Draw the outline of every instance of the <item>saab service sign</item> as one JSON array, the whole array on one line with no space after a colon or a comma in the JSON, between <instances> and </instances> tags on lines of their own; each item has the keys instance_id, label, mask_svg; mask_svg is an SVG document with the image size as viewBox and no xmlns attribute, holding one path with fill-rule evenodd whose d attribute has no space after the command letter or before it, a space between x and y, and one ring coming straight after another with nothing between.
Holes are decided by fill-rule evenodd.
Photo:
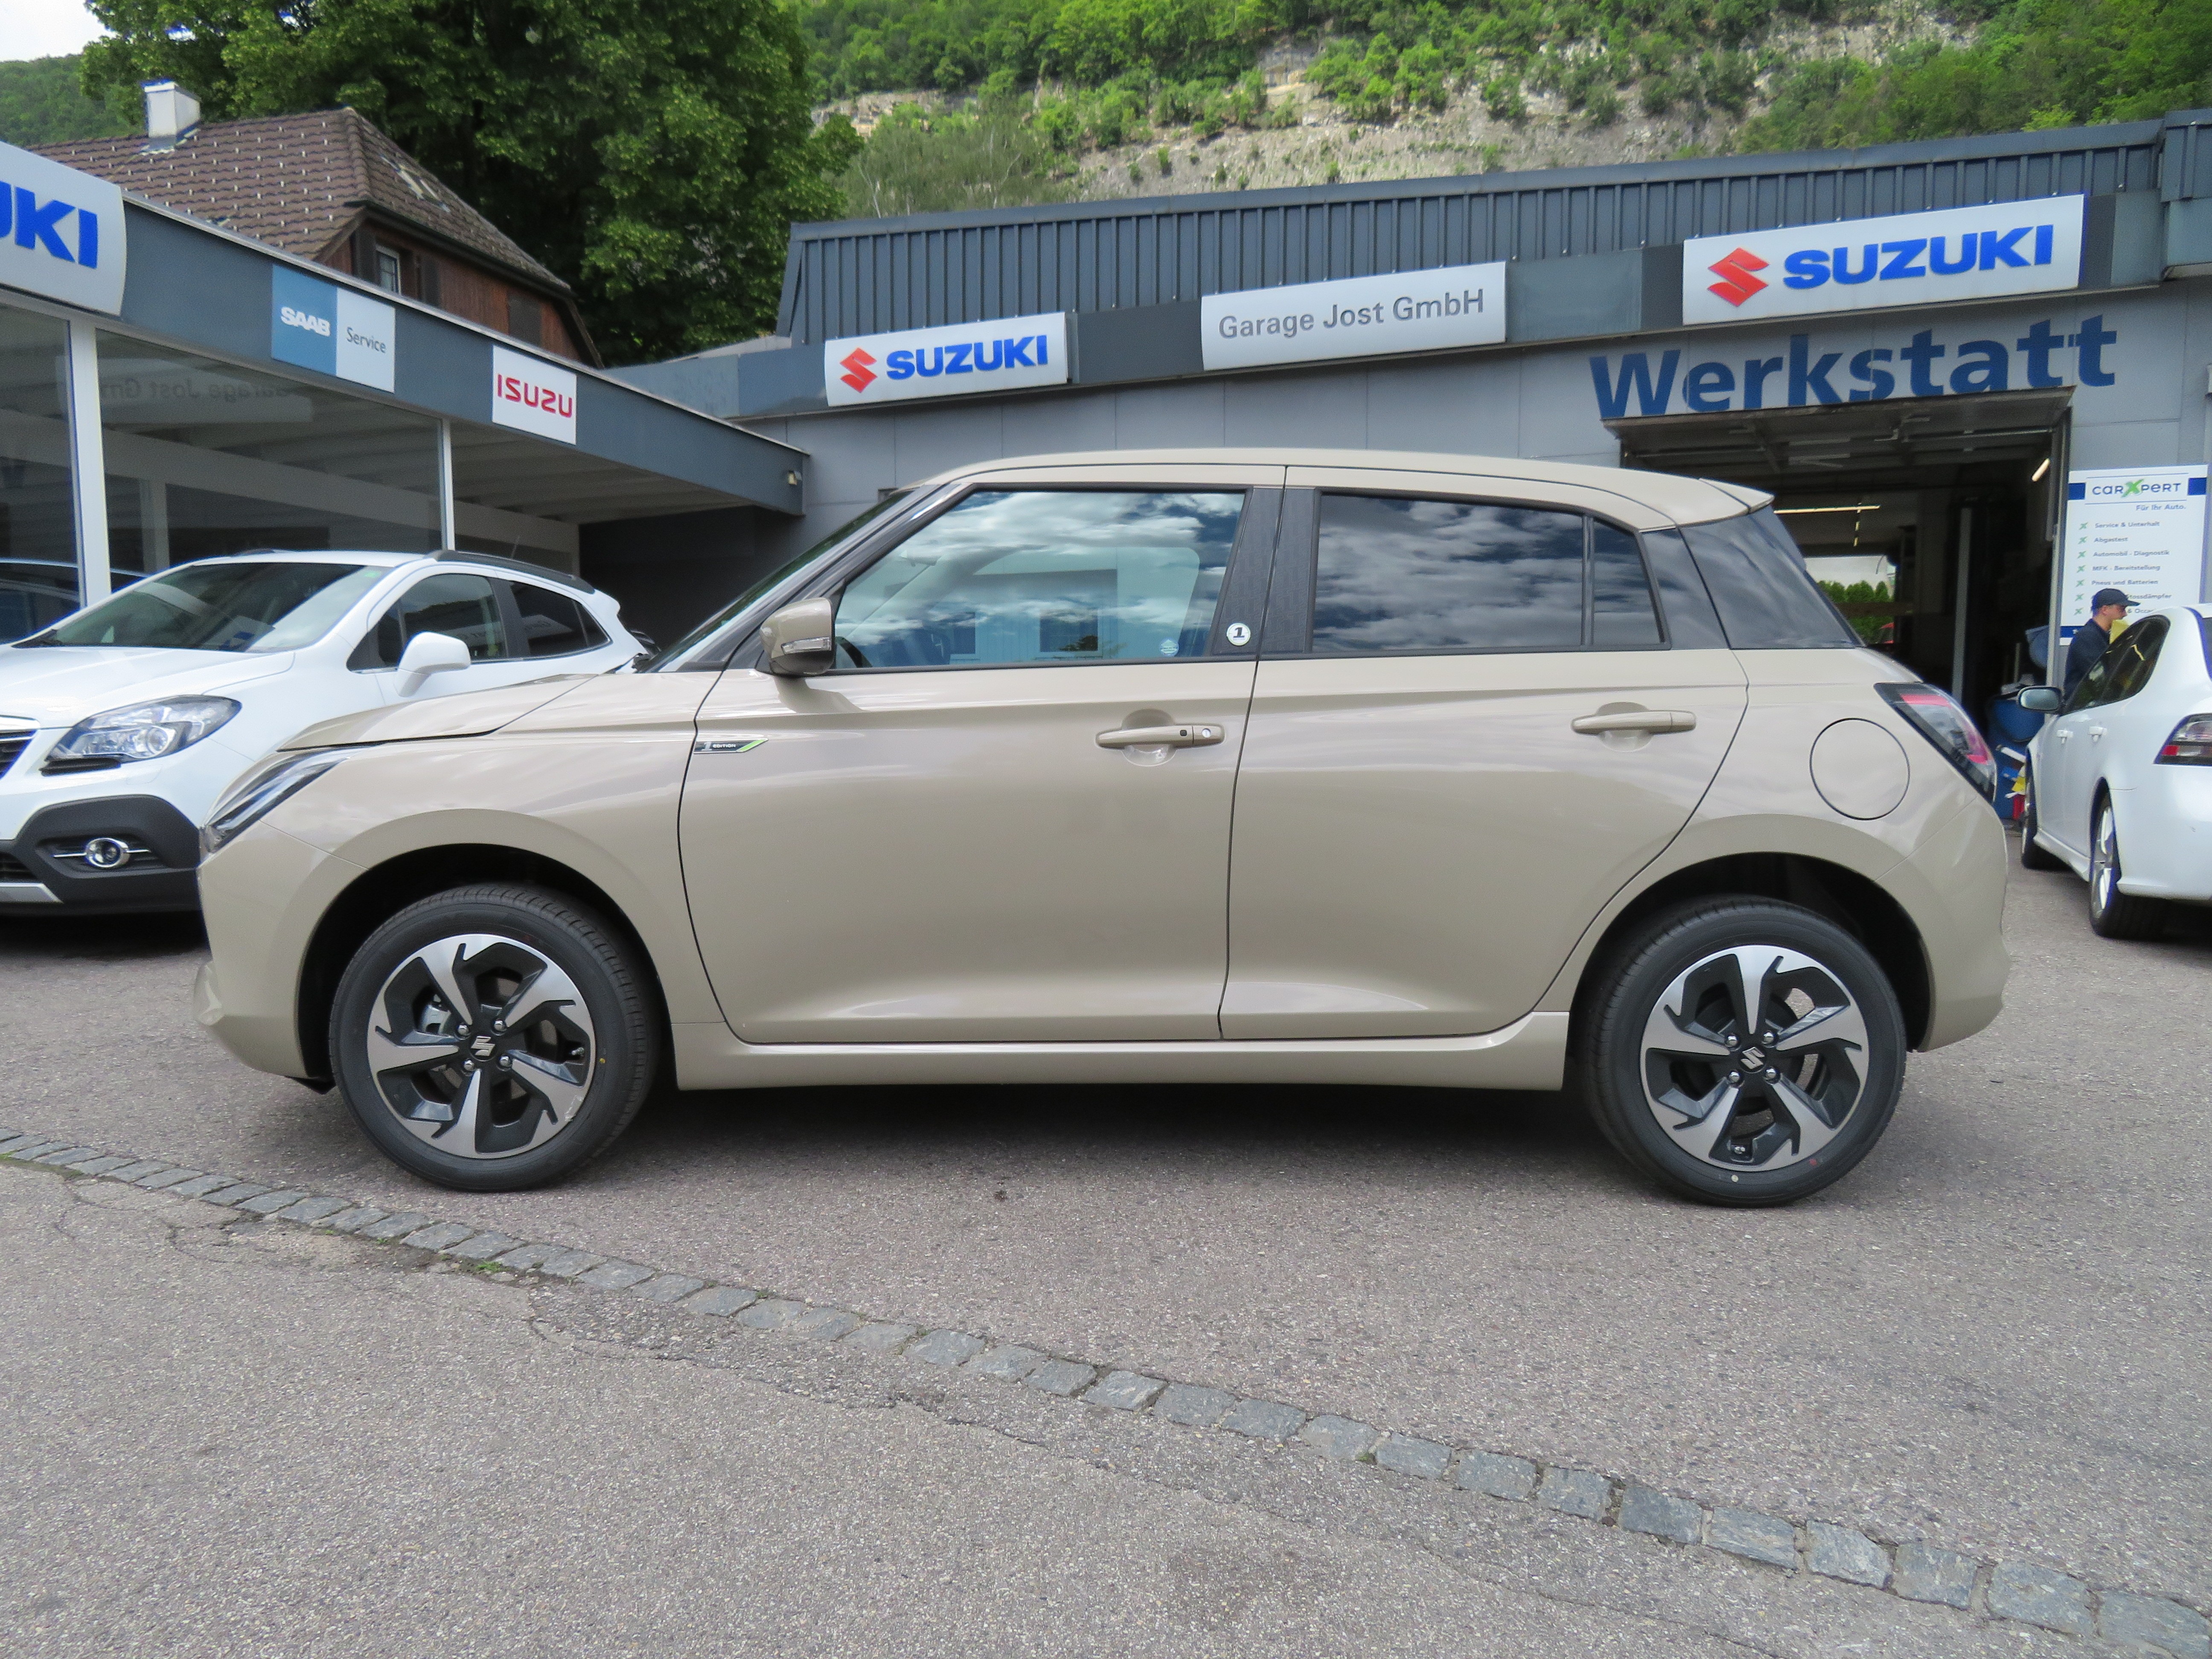
<instances>
[{"instance_id":1,"label":"saab service sign","mask_svg":"<svg viewBox=\"0 0 2212 1659\"><path fill-rule=\"evenodd\" d=\"M494 346L492 370L492 418L495 422L569 444L576 443L577 377L573 372L554 367L537 358Z\"/></svg>"},{"instance_id":2,"label":"saab service sign","mask_svg":"<svg viewBox=\"0 0 2212 1659\"><path fill-rule=\"evenodd\" d=\"M271 267L271 356L276 359L389 392L394 389L396 364L396 315L393 307L284 266Z\"/></svg>"},{"instance_id":3,"label":"saab service sign","mask_svg":"<svg viewBox=\"0 0 2212 1659\"><path fill-rule=\"evenodd\" d=\"M1694 239L1684 244L1683 321L1702 324L1990 299L2075 289L2079 285L2086 197L2072 196Z\"/></svg>"},{"instance_id":4,"label":"saab service sign","mask_svg":"<svg viewBox=\"0 0 2212 1659\"><path fill-rule=\"evenodd\" d=\"M1067 378L1065 313L1052 313L830 340L823 345L826 398L832 407L852 406L1066 384Z\"/></svg>"},{"instance_id":5,"label":"saab service sign","mask_svg":"<svg viewBox=\"0 0 2212 1659\"><path fill-rule=\"evenodd\" d=\"M1506 338L1504 262L1360 278L1345 279L1202 296L1200 302L1203 365L1207 371L1500 343Z\"/></svg>"},{"instance_id":6,"label":"saab service sign","mask_svg":"<svg viewBox=\"0 0 2212 1659\"><path fill-rule=\"evenodd\" d=\"M8 144L0 143L0 284L108 314L119 313L125 279L125 245L122 191L109 182Z\"/></svg>"}]
</instances>

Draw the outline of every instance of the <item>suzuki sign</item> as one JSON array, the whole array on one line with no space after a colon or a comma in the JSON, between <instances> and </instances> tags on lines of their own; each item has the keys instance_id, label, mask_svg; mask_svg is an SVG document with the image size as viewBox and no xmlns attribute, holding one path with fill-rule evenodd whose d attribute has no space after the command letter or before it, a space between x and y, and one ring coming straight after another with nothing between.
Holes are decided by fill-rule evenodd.
<instances>
[{"instance_id":1,"label":"suzuki sign","mask_svg":"<svg viewBox=\"0 0 2212 1659\"><path fill-rule=\"evenodd\" d=\"M110 315L119 313L124 288L125 246L122 191L111 183L8 144L0 143L0 283Z\"/></svg>"},{"instance_id":2,"label":"suzuki sign","mask_svg":"<svg viewBox=\"0 0 2212 1659\"><path fill-rule=\"evenodd\" d=\"M840 407L1065 384L1067 380L1065 313L1054 313L830 340L824 343L825 388L830 406Z\"/></svg>"},{"instance_id":3,"label":"suzuki sign","mask_svg":"<svg viewBox=\"0 0 2212 1659\"><path fill-rule=\"evenodd\" d=\"M1692 325L1988 299L2075 289L2079 283L2086 197L2073 196L1842 222L1692 240L1684 244L1683 322Z\"/></svg>"}]
</instances>

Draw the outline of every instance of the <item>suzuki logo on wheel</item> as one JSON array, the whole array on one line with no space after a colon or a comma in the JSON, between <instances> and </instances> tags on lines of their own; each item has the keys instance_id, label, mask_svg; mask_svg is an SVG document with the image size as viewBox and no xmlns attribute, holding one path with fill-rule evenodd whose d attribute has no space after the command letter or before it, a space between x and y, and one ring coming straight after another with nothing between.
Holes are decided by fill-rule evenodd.
<instances>
[{"instance_id":1,"label":"suzuki logo on wheel","mask_svg":"<svg viewBox=\"0 0 2212 1659\"><path fill-rule=\"evenodd\" d=\"M848 372L839 378L856 392L862 392L878 377L872 371L872 367L878 360L863 349L857 349L841 360L840 366Z\"/></svg>"},{"instance_id":2,"label":"suzuki logo on wheel","mask_svg":"<svg viewBox=\"0 0 2212 1659\"><path fill-rule=\"evenodd\" d=\"M1767 268L1769 263L1741 246L1707 268L1723 280L1709 286L1709 290L1737 307L1770 285L1753 273Z\"/></svg>"}]
</instances>

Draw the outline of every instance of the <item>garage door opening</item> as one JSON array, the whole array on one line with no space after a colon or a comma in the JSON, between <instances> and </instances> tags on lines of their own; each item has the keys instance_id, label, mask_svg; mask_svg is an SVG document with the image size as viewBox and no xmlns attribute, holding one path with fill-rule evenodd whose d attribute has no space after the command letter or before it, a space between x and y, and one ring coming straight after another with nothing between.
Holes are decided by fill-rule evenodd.
<instances>
[{"instance_id":1,"label":"garage door opening","mask_svg":"<svg viewBox=\"0 0 2212 1659\"><path fill-rule=\"evenodd\" d=\"M1726 480L1770 491L1815 577L1828 585L1863 636L1929 681L1951 689L1980 720L2002 686L2042 675L2030 659L2028 634L2046 625L2063 496L2069 390L1907 399L1779 410L1642 417L1610 421L1627 466Z\"/></svg>"}]
</instances>

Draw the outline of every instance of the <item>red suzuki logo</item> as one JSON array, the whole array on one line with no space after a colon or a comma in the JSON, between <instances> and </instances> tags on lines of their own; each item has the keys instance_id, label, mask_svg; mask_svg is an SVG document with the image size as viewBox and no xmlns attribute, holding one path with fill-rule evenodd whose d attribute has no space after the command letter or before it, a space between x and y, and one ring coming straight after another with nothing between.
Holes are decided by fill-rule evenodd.
<instances>
[{"instance_id":1,"label":"red suzuki logo","mask_svg":"<svg viewBox=\"0 0 2212 1659\"><path fill-rule=\"evenodd\" d=\"M1769 262L1739 246L1708 269L1723 280L1710 286L1710 290L1738 307L1769 285L1752 273L1765 269Z\"/></svg>"},{"instance_id":2,"label":"red suzuki logo","mask_svg":"<svg viewBox=\"0 0 2212 1659\"><path fill-rule=\"evenodd\" d=\"M839 378L855 392L862 392L878 377L872 371L872 365L878 361L863 349L857 349L841 360L841 366L848 372Z\"/></svg>"}]
</instances>

